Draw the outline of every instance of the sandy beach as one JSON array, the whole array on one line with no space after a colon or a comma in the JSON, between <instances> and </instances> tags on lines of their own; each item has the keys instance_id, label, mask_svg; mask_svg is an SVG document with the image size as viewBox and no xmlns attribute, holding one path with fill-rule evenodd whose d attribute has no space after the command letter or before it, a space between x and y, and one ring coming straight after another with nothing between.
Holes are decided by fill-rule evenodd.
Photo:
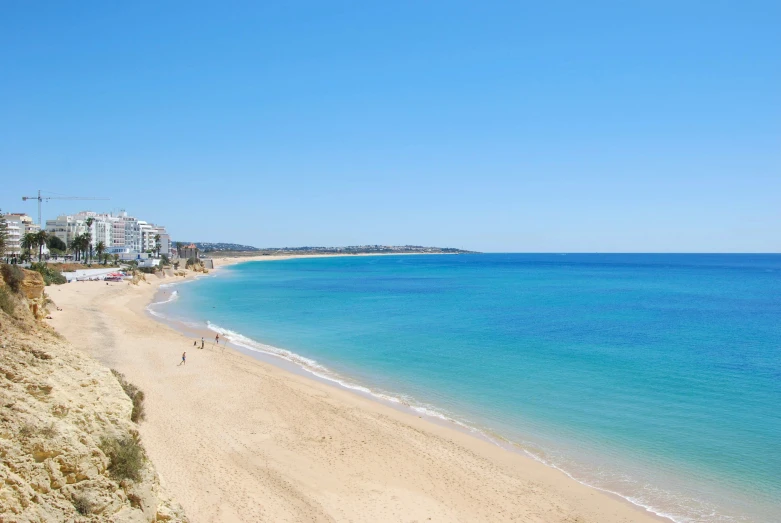
<instances>
[{"instance_id":1,"label":"sandy beach","mask_svg":"<svg viewBox=\"0 0 781 523\"><path fill-rule=\"evenodd\" d=\"M145 310L160 285L183 279L148 277L149 282L134 286L127 283L81 282L47 288L47 292L62 311L52 312L51 324L77 347L107 366L121 371L146 393L147 420L139 426L143 441L165 485L194 522L323 521L414 521L629 522L660 521L657 517L618 498L580 484L561 473L519 453L511 452L463 432L442 426L343 389L302 376L229 349L193 347L193 339L152 318ZM217 267L254 258L215 259ZM183 351L187 351L187 365L179 365Z\"/></svg>"}]
</instances>

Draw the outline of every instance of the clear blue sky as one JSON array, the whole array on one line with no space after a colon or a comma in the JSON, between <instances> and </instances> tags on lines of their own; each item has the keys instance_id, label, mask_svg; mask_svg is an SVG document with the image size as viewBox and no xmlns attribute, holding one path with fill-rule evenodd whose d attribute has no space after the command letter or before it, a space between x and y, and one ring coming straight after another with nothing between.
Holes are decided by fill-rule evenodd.
<instances>
[{"instance_id":1,"label":"clear blue sky","mask_svg":"<svg viewBox=\"0 0 781 523\"><path fill-rule=\"evenodd\" d=\"M111 202L51 202L44 204L44 218L79 209L122 209L167 226L174 239L241 242L258 246L340 245L372 243L452 246L488 251L768 251L781 251L781 1L449 2L45 2L5 0L0 5L0 209L35 213L36 205L19 199L40 189L62 194L111 197Z\"/></svg>"}]
</instances>

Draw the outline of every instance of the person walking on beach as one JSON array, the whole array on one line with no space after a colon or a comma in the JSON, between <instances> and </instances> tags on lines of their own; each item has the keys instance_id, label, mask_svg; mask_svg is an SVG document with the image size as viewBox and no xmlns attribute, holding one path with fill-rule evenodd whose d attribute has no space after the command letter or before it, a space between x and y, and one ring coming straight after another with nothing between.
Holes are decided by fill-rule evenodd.
<instances>
[{"instance_id":1,"label":"person walking on beach","mask_svg":"<svg viewBox=\"0 0 781 523\"><path fill-rule=\"evenodd\" d=\"M201 341L201 349L204 349L204 343L205 345L204 339L202 336Z\"/></svg>"},{"instance_id":2,"label":"person walking on beach","mask_svg":"<svg viewBox=\"0 0 781 523\"><path fill-rule=\"evenodd\" d=\"M219 334L217 334L215 338L217 346L218 344L219 346Z\"/></svg>"},{"instance_id":3,"label":"person walking on beach","mask_svg":"<svg viewBox=\"0 0 781 523\"><path fill-rule=\"evenodd\" d=\"M186 363L186 352L183 352L182 356L182 360L179 366L187 364Z\"/></svg>"}]
</instances>

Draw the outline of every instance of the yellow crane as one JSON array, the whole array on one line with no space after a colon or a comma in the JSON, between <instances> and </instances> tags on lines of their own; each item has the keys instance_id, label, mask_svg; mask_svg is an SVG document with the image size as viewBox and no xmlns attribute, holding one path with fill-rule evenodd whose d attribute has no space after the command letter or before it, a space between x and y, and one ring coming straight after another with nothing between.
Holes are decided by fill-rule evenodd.
<instances>
[{"instance_id":1,"label":"yellow crane","mask_svg":"<svg viewBox=\"0 0 781 523\"><path fill-rule=\"evenodd\" d=\"M84 197L62 196L42 196L41 194L42 190L38 190L38 196L23 196L22 199L23 201L32 200L38 200L38 224L42 229L44 228L41 219L41 205L44 200L48 201L53 199L62 200L109 200L109 198L101 197Z\"/></svg>"}]
</instances>

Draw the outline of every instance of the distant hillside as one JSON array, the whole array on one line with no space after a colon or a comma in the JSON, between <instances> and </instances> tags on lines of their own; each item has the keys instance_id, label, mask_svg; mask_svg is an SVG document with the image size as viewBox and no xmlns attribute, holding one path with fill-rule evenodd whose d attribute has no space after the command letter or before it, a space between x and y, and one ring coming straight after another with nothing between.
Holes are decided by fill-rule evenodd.
<instances>
[{"instance_id":1,"label":"distant hillside","mask_svg":"<svg viewBox=\"0 0 781 523\"><path fill-rule=\"evenodd\" d=\"M186 245L193 243L201 251L205 253L212 252L254 252L271 255L288 254L352 254L375 253L395 253L399 254L410 253L467 253L474 252L455 248L447 248L406 245L402 246L368 245L337 247L307 246L299 247L263 248L231 243L190 242L180 242Z\"/></svg>"},{"instance_id":2,"label":"distant hillside","mask_svg":"<svg viewBox=\"0 0 781 523\"><path fill-rule=\"evenodd\" d=\"M259 249L255 247L240 244L219 242L215 243L207 242L179 242L185 245L193 244L202 252L227 251L236 251L241 252L258 251Z\"/></svg>"},{"instance_id":3,"label":"distant hillside","mask_svg":"<svg viewBox=\"0 0 781 523\"><path fill-rule=\"evenodd\" d=\"M260 249L264 252L296 253L313 254L323 253L338 254L385 253L466 253L473 252L454 248L449 248L418 246L409 245L399 246L373 245L362 245L358 246L334 247L318 247L314 246L294 247L290 247L267 249Z\"/></svg>"}]
</instances>

